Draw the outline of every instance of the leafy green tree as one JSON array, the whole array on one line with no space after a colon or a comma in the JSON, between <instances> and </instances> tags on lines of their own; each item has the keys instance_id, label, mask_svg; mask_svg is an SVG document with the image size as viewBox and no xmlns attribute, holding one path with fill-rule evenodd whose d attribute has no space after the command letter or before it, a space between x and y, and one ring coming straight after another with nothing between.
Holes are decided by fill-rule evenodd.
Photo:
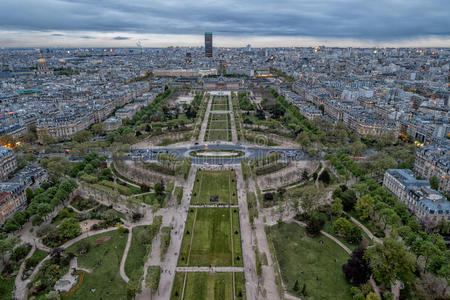
<instances>
[{"instance_id":1,"label":"leafy green tree","mask_svg":"<svg viewBox=\"0 0 450 300\"><path fill-rule=\"evenodd\" d=\"M28 220L28 216L26 212L22 210L23 211L17 211L12 217L13 221L21 226L25 224Z\"/></svg>"},{"instance_id":2,"label":"leafy green tree","mask_svg":"<svg viewBox=\"0 0 450 300\"><path fill-rule=\"evenodd\" d=\"M375 294L377 293L371 292L366 295L366 300L382 300Z\"/></svg>"},{"instance_id":3,"label":"leafy green tree","mask_svg":"<svg viewBox=\"0 0 450 300\"><path fill-rule=\"evenodd\" d=\"M4 259L5 254L6 254L14 248L14 246L20 242L20 239L16 237L11 236L0 240L0 254L2 257L3 263L5 262Z\"/></svg>"},{"instance_id":4,"label":"leafy green tree","mask_svg":"<svg viewBox=\"0 0 450 300\"><path fill-rule=\"evenodd\" d=\"M385 230L387 226L387 225L396 226L400 225L401 224L401 220L400 218L394 210L390 208L387 208L383 209L378 212L380 221L384 224L383 230Z\"/></svg>"},{"instance_id":5,"label":"leafy green tree","mask_svg":"<svg viewBox=\"0 0 450 300\"><path fill-rule=\"evenodd\" d=\"M155 184L154 187L155 194L159 196L164 196L165 194L165 187L163 182L159 182Z\"/></svg>"},{"instance_id":6,"label":"leafy green tree","mask_svg":"<svg viewBox=\"0 0 450 300\"><path fill-rule=\"evenodd\" d=\"M32 225L35 226L42 224L43 220L42 216L40 215L34 215L32 218Z\"/></svg>"},{"instance_id":7,"label":"leafy green tree","mask_svg":"<svg viewBox=\"0 0 450 300\"><path fill-rule=\"evenodd\" d=\"M74 134L72 139L77 142L80 143L86 142L92 139L92 134L90 131L86 130L81 130Z\"/></svg>"},{"instance_id":8,"label":"leafy green tree","mask_svg":"<svg viewBox=\"0 0 450 300\"><path fill-rule=\"evenodd\" d=\"M8 233L16 231L20 229L20 225L17 223L12 219L7 219L3 226L3 229Z\"/></svg>"},{"instance_id":9,"label":"leafy green tree","mask_svg":"<svg viewBox=\"0 0 450 300\"><path fill-rule=\"evenodd\" d=\"M383 243L376 243L376 245L366 250L365 256L368 260L376 280L387 285L393 284L396 280L400 280L404 282L408 282L414 277L413 273L416 268L416 261L414 255L408 251L404 244L389 237L384 239Z\"/></svg>"},{"instance_id":10,"label":"leafy green tree","mask_svg":"<svg viewBox=\"0 0 450 300\"><path fill-rule=\"evenodd\" d=\"M425 259L425 266L427 267L430 260L433 257L441 254L442 252L437 245L436 245L430 241L424 241L420 246L420 252L419 252Z\"/></svg>"},{"instance_id":11,"label":"leafy green tree","mask_svg":"<svg viewBox=\"0 0 450 300\"><path fill-rule=\"evenodd\" d=\"M28 187L26 190L26 192L27 202L30 203L34 196L33 190L32 189Z\"/></svg>"},{"instance_id":12,"label":"leafy green tree","mask_svg":"<svg viewBox=\"0 0 450 300\"><path fill-rule=\"evenodd\" d=\"M358 199L356 203L355 208L356 212L360 215L362 219L367 219L373 215L374 209L375 200L368 194L366 194Z\"/></svg>"},{"instance_id":13,"label":"leafy green tree","mask_svg":"<svg viewBox=\"0 0 450 300\"><path fill-rule=\"evenodd\" d=\"M333 203L331 209L333 215L340 217L342 215L343 209L342 200L339 198L335 198L333 201Z\"/></svg>"},{"instance_id":14,"label":"leafy green tree","mask_svg":"<svg viewBox=\"0 0 450 300\"><path fill-rule=\"evenodd\" d=\"M435 176L434 175L430 177L429 180L431 188L435 190L438 190L439 186L439 179Z\"/></svg>"},{"instance_id":15,"label":"leafy green tree","mask_svg":"<svg viewBox=\"0 0 450 300\"><path fill-rule=\"evenodd\" d=\"M351 189L346 189L348 190L344 191L340 197L342 200L343 207L344 211L348 211L346 212L353 210L357 200L356 193Z\"/></svg>"},{"instance_id":16,"label":"leafy green tree","mask_svg":"<svg viewBox=\"0 0 450 300\"><path fill-rule=\"evenodd\" d=\"M71 168L70 162L65 157L59 156L54 156L50 158L45 158L40 161L41 166L45 168L53 175L60 177L65 174L67 174L70 172Z\"/></svg>"},{"instance_id":17,"label":"leafy green tree","mask_svg":"<svg viewBox=\"0 0 450 300\"><path fill-rule=\"evenodd\" d=\"M52 208L50 204L48 203L39 203L37 209L38 214L42 217L46 216L48 214L52 211Z\"/></svg>"},{"instance_id":18,"label":"leafy green tree","mask_svg":"<svg viewBox=\"0 0 450 300\"><path fill-rule=\"evenodd\" d=\"M333 222L333 230L338 233L344 235L346 235L351 229L352 224L347 219L340 217Z\"/></svg>"},{"instance_id":19,"label":"leafy green tree","mask_svg":"<svg viewBox=\"0 0 450 300\"><path fill-rule=\"evenodd\" d=\"M317 216L313 215L308 219L306 229L307 233L311 235L312 236L318 236L323 227L325 223L325 221L321 218Z\"/></svg>"},{"instance_id":20,"label":"leafy green tree","mask_svg":"<svg viewBox=\"0 0 450 300\"><path fill-rule=\"evenodd\" d=\"M365 248L362 246L358 246L352 251L351 256L348 260L342 267L343 272L347 279L352 285L356 285L358 286L363 284L367 282L371 276L372 272L368 263L367 259L364 258ZM356 295L362 292L357 287L352 287L352 294Z\"/></svg>"},{"instance_id":21,"label":"leafy green tree","mask_svg":"<svg viewBox=\"0 0 450 300\"><path fill-rule=\"evenodd\" d=\"M113 179L113 175L110 169L108 168L102 168L98 175L98 179L99 181L106 180L108 181Z\"/></svg>"},{"instance_id":22,"label":"leafy green tree","mask_svg":"<svg viewBox=\"0 0 450 300\"><path fill-rule=\"evenodd\" d=\"M68 219L64 219L58 228L58 231L61 236L62 237L67 240L73 239L81 233L81 228L77 220L73 218L66 218Z\"/></svg>"},{"instance_id":23,"label":"leafy green tree","mask_svg":"<svg viewBox=\"0 0 450 300\"><path fill-rule=\"evenodd\" d=\"M104 124L102 123L97 123L93 125L92 125L91 129L94 134L97 135L104 135L106 131L105 132Z\"/></svg>"},{"instance_id":24,"label":"leafy green tree","mask_svg":"<svg viewBox=\"0 0 450 300\"><path fill-rule=\"evenodd\" d=\"M86 164L83 170L86 174L93 174L95 170L93 165L89 163L87 164Z\"/></svg>"}]
</instances>

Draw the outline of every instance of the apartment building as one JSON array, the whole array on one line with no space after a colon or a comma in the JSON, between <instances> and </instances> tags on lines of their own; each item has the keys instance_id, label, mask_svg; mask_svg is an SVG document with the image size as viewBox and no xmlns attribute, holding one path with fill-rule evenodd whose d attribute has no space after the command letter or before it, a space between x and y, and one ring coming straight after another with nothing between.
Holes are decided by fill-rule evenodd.
<instances>
[{"instance_id":1,"label":"apartment building","mask_svg":"<svg viewBox=\"0 0 450 300\"><path fill-rule=\"evenodd\" d=\"M450 202L441 194L430 187L428 180L419 180L415 178L413 172L408 169L388 169L384 175L383 184L387 189L397 196L399 200L406 204L409 210L412 212L423 222L432 221L436 222L442 219L449 221L450 219Z\"/></svg>"}]
</instances>

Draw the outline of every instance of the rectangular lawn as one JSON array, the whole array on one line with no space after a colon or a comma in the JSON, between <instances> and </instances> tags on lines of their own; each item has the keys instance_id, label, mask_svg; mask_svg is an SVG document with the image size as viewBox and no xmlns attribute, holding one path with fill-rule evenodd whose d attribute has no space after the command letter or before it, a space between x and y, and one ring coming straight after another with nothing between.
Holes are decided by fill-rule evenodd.
<instances>
[{"instance_id":1,"label":"rectangular lawn","mask_svg":"<svg viewBox=\"0 0 450 300\"><path fill-rule=\"evenodd\" d=\"M214 204L216 203L237 204L236 174L234 170L222 170L218 171L202 170L198 170L196 177L192 194L191 204ZM219 197L217 202L210 202L210 196L217 196Z\"/></svg>"},{"instance_id":2,"label":"rectangular lawn","mask_svg":"<svg viewBox=\"0 0 450 300\"><path fill-rule=\"evenodd\" d=\"M234 261L236 266L242 265L242 258L240 240L240 227L232 228L232 223L236 224L236 220L232 222L233 217L229 214L234 214L238 215L238 210L234 208L190 208L187 220L178 263L179 266L232 266ZM234 247L232 247L232 234L233 240ZM236 252L233 259L233 251Z\"/></svg>"},{"instance_id":3,"label":"rectangular lawn","mask_svg":"<svg viewBox=\"0 0 450 300\"><path fill-rule=\"evenodd\" d=\"M234 273L235 279L235 285L233 289L233 273L220 273L198 272L197 273L189 272L187 273L176 273L174 287L173 287L171 299L174 300L222 300L245 299L245 282L243 279L243 273ZM183 294L183 285L185 275L186 277L186 281ZM233 290L235 291L235 298L233 295Z\"/></svg>"},{"instance_id":4,"label":"rectangular lawn","mask_svg":"<svg viewBox=\"0 0 450 300\"><path fill-rule=\"evenodd\" d=\"M231 139L231 127L230 118L229 114L218 114L210 113L209 117L207 129L205 133L205 141L213 141L217 140L230 141Z\"/></svg>"}]
</instances>

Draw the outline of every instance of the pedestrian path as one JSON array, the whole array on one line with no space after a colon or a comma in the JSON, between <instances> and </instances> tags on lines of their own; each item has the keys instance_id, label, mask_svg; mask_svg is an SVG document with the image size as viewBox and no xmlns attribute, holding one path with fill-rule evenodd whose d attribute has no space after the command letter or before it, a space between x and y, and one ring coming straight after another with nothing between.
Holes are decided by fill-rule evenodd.
<instances>
[{"instance_id":1,"label":"pedestrian path","mask_svg":"<svg viewBox=\"0 0 450 300\"><path fill-rule=\"evenodd\" d=\"M190 266L192 267L177 267L176 270L178 272L212 272L210 273L219 272L244 272L244 267L194 267Z\"/></svg>"},{"instance_id":2,"label":"pedestrian path","mask_svg":"<svg viewBox=\"0 0 450 300\"><path fill-rule=\"evenodd\" d=\"M233 205L225 204L193 204L189 206L192 208L230 208L228 207L234 208L238 208L239 206L240 205L232 204Z\"/></svg>"}]
</instances>

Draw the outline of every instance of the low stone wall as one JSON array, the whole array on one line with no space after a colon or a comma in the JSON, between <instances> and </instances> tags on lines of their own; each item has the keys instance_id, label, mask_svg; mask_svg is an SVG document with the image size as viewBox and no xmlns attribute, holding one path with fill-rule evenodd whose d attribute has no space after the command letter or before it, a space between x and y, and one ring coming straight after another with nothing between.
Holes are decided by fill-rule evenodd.
<instances>
[{"instance_id":1,"label":"low stone wall","mask_svg":"<svg viewBox=\"0 0 450 300\"><path fill-rule=\"evenodd\" d=\"M293 140L286 137L280 136L275 134L264 132L252 130L246 130L246 134L258 136L259 135L265 138L271 139L274 142L280 146L295 147L299 147L299 144L298 144Z\"/></svg>"},{"instance_id":2,"label":"low stone wall","mask_svg":"<svg viewBox=\"0 0 450 300\"><path fill-rule=\"evenodd\" d=\"M153 186L154 184L162 181L165 184L167 184L175 179L175 177L159 173L149 169L144 166L141 162L133 161L115 161L114 166L117 172L124 177L129 178L136 182L140 184L144 184L148 186Z\"/></svg>"},{"instance_id":3,"label":"low stone wall","mask_svg":"<svg viewBox=\"0 0 450 300\"><path fill-rule=\"evenodd\" d=\"M157 146L162 143L166 139L174 140L178 140L183 138L188 135L189 135L189 139L192 134L192 130L188 130L186 131L176 132L164 134L159 135L150 137L141 142L138 143L133 145L133 147L140 147Z\"/></svg>"},{"instance_id":4,"label":"low stone wall","mask_svg":"<svg viewBox=\"0 0 450 300\"><path fill-rule=\"evenodd\" d=\"M319 161L313 161L305 160L303 161L291 161L287 167L279 171L270 174L259 176L257 178L257 182L261 190L280 187L296 182L300 181L302 179L303 171L306 169L310 175L318 167Z\"/></svg>"}]
</instances>

